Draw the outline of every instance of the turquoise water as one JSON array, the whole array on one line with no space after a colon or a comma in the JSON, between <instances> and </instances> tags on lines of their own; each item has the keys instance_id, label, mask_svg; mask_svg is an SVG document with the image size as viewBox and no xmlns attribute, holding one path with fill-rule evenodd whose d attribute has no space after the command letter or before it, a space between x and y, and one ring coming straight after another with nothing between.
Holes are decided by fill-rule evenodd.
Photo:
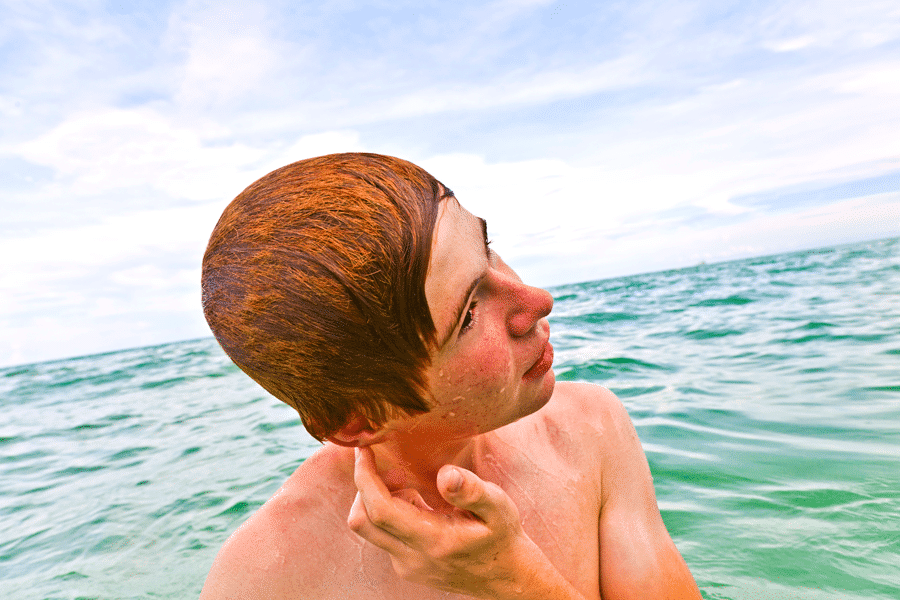
<instances>
[{"instance_id":1,"label":"turquoise water","mask_svg":"<svg viewBox=\"0 0 900 600\"><path fill-rule=\"evenodd\" d=\"M594 381L615 390L630 411L650 461L664 519L707 599L900 599L900 238L554 288L556 302L552 322L558 379ZM230 533L317 447L290 410L267 396L233 366L210 338L0 370L0 585L4 599L196 598L215 553Z\"/></svg>"}]
</instances>

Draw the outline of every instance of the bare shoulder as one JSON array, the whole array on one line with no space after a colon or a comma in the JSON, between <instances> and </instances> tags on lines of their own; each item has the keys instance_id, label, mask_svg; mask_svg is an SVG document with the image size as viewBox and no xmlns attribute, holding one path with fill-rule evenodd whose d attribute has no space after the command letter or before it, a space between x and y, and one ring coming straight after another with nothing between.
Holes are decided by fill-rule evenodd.
<instances>
[{"instance_id":1,"label":"bare shoulder","mask_svg":"<svg viewBox=\"0 0 900 600\"><path fill-rule=\"evenodd\" d=\"M303 463L276 493L230 536L216 557L201 593L201 600L301 599L322 597L323 571L329 567L325 562L332 559L329 553L311 548L311 541L324 546L332 545L336 536L346 535L339 510L349 511L349 503L342 502L344 494L331 484L339 480L328 473L333 457L321 455L321 451Z\"/></svg>"},{"instance_id":2,"label":"bare shoulder","mask_svg":"<svg viewBox=\"0 0 900 600\"><path fill-rule=\"evenodd\" d=\"M699 600L701 596L687 567L666 529L657 505L651 472L638 435L621 401L610 390L590 384L559 383L550 404L551 413L575 430L586 429L596 442L593 448L600 457L601 510L598 533L599 537L601 594L603 598L625 597L639 599L673 598Z\"/></svg>"},{"instance_id":3,"label":"bare shoulder","mask_svg":"<svg viewBox=\"0 0 900 600\"><path fill-rule=\"evenodd\" d=\"M652 481L640 440L625 407L615 394L604 387L586 383L559 382L544 417L551 430L555 428L571 433L585 449L596 454L596 471L601 478L602 499L604 504L612 496L618 496L627 488L639 487L641 495L653 494Z\"/></svg>"},{"instance_id":4,"label":"bare shoulder","mask_svg":"<svg viewBox=\"0 0 900 600\"><path fill-rule=\"evenodd\" d=\"M550 401L538 411L510 426L509 444L526 450L529 457L523 469L539 460L546 471L576 473L593 481L598 502L603 488L602 475L608 466L616 464L627 447L640 447L627 413L619 399L608 389L587 383L557 382ZM506 460L515 462L516 456L507 456Z\"/></svg>"},{"instance_id":5,"label":"bare shoulder","mask_svg":"<svg viewBox=\"0 0 900 600\"><path fill-rule=\"evenodd\" d=\"M629 416L621 402L611 391L601 386L579 382L558 382L555 387L552 399L546 408L548 417L559 420L568 425L579 423L584 423L601 432L618 433L632 429Z\"/></svg>"}]
</instances>

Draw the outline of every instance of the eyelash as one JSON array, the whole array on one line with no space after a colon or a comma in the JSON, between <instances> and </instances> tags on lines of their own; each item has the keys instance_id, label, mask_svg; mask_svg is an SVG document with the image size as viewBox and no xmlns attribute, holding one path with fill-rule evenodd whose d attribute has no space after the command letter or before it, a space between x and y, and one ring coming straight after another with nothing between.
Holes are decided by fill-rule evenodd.
<instances>
[{"instance_id":1,"label":"eyelash","mask_svg":"<svg viewBox=\"0 0 900 600\"><path fill-rule=\"evenodd\" d=\"M467 310L461 326L460 328L459 335L461 335L470 329L474 325L476 320L475 311L478 303L475 299L470 304ZM489 247L493 241L489 239L485 239L485 245L490 255L491 250Z\"/></svg>"},{"instance_id":2,"label":"eyelash","mask_svg":"<svg viewBox=\"0 0 900 600\"><path fill-rule=\"evenodd\" d=\"M460 328L460 335L461 335L471 328L475 322L475 310L477 306L478 302L473 300L469 306Z\"/></svg>"}]
</instances>

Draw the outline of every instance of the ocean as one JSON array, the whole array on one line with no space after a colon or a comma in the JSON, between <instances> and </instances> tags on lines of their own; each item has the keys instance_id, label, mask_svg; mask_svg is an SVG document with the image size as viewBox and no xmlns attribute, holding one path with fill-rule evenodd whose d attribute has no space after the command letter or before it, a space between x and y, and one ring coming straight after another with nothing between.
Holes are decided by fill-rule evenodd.
<instances>
[{"instance_id":1,"label":"ocean","mask_svg":"<svg viewBox=\"0 0 900 600\"><path fill-rule=\"evenodd\" d=\"M900 239L889 239L552 288L556 304L550 319L557 379L589 381L608 387L622 399L635 424L650 462L663 519L708 600L897 600L900 596ZM233 366L211 338L1 369L0 380L0 594L7 599L82 599L195 598L221 544L318 445L301 427L295 413L269 396Z\"/></svg>"}]
</instances>

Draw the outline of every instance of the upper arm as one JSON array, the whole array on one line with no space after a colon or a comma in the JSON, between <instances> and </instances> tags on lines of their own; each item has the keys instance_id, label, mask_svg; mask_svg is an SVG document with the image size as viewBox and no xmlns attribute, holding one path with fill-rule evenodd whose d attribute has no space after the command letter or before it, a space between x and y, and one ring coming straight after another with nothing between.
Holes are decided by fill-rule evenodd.
<instances>
[{"instance_id":1,"label":"upper arm","mask_svg":"<svg viewBox=\"0 0 900 600\"><path fill-rule=\"evenodd\" d=\"M253 600L298 599L310 597L308 593L314 588L308 561L297 561L295 554L289 551L290 541L284 534L284 528L270 501L238 529L225 543L216 557L202 589L200 600Z\"/></svg>"},{"instance_id":2,"label":"upper arm","mask_svg":"<svg viewBox=\"0 0 900 600\"><path fill-rule=\"evenodd\" d=\"M650 469L636 432L624 407L612 393L602 387L593 390L595 413L601 433L601 510L599 522L600 570L601 594L604 600L627 599L631 600L700 599L700 593L689 570L666 529L657 505Z\"/></svg>"},{"instance_id":3,"label":"upper arm","mask_svg":"<svg viewBox=\"0 0 900 600\"><path fill-rule=\"evenodd\" d=\"M267 558L272 555L266 540L257 535L250 523L246 523L233 534L218 553L205 582L199 600L258 600L287 597L284 589L279 589L284 582L277 577L267 576Z\"/></svg>"}]
</instances>

